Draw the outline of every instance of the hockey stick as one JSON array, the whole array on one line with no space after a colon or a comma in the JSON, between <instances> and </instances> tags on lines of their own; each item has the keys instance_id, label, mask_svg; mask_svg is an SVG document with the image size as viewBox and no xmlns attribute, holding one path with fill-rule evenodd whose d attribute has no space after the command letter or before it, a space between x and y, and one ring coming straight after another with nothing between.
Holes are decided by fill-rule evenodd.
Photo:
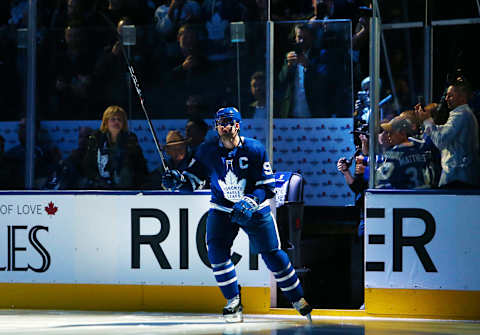
<instances>
[{"instance_id":1,"label":"hockey stick","mask_svg":"<svg viewBox=\"0 0 480 335\"><path fill-rule=\"evenodd\" d=\"M147 111L145 107L144 100L140 86L133 67L130 62L124 47L123 43L123 39L121 35L117 32L115 24L101 11L99 13L112 28L115 33L120 46L121 51L129 71L130 77L134 84L139 100L150 130L157 150L159 154L162 165L165 172L169 171L168 165L166 164L164 155L161 149L157 136L150 118Z\"/></svg>"}]
</instances>

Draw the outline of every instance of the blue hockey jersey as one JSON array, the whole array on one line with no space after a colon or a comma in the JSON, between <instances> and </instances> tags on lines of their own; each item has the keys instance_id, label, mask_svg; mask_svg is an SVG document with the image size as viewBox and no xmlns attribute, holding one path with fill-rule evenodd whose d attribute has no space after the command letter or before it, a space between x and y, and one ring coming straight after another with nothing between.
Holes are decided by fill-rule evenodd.
<instances>
[{"instance_id":1,"label":"blue hockey jersey","mask_svg":"<svg viewBox=\"0 0 480 335\"><path fill-rule=\"evenodd\" d=\"M383 161L378 167L376 171L376 180L378 188L413 189L434 187L435 177L435 171L431 148L428 144L413 141L410 146L402 145L395 146L385 152L383 157Z\"/></svg>"},{"instance_id":2,"label":"blue hockey jersey","mask_svg":"<svg viewBox=\"0 0 480 335\"><path fill-rule=\"evenodd\" d=\"M270 210L268 200L274 196L275 178L264 147L259 141L249 138L241 137L240 145L232 149L226 149L217 137L201 144L197 150L193 162L183 174L197 184L210 178L211 192L211 202L214 208L225 211L230 211L234 203L238 202L245 194L253 194L259 199L260 211L265 207L265 212Z\"/></svg>"}]
</instances>

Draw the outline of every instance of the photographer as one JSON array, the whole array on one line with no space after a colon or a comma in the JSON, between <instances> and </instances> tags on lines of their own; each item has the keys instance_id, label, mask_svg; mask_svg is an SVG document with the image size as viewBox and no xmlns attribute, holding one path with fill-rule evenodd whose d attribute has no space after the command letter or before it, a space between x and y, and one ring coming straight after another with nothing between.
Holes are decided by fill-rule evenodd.
<instances>
[{"instance_id":1,"label":"photographer","mask_svg":"<svg viewBox=\"0 0 480 335\"><path fill-rule=\"evenodd\" d=\"M358 129L369 124L370 116L370 77L366 77L366 78L362 80L361 85L360 91L357 92L357 99L355 100L354 111L354 128ZM396 111L392 107L391 101L393 97L392 94L388 94L378 102L380 116L380 120L389 120L396 115ZM382 83L379 79L379 90L382 91ZM366 130L368 133L368 125Z\"/></svg>"},{"instance_id":2,"label":"photographer","mask_svg":"<svg viewBox=\"0 0 480 335\"><path fill-rule=\"evenodd\" d=\"M278 118L305 118L328 117L334 109L331 103L332 92L333 88L329 86L328 74L330 70L329 65L331 59L327 49L321 49L315 45L315 30L311 24L296 24L292 33L294 42L293 49L286 54L284 63L278 77L279 82L282 93L282 97L280 102L281 106L278 112Z\"/></svg>"},{"instance_id":3,"label":"photographer","mask_svg":"<svg viewBox=\"0 0 480 335\"><path fill-rule=\"evenodd\" d=\"M361 90L357 92L357 99L355 100L354 111L354 124L356 130L367 124L367 132L368 130L368 125L370 110L370 103L369 90L370 78L366 77L361 84Z\"/></svg>"},{"instance_id":4,"label":"photographer","mask_svg":"<svg viewBox=\"0 0 480 335\"><path fill-rule=\"evenodd\" d=\"M359 236L363 236L364 229L363 224L364 192L368 187L369 174L368 159L369 150L368 145L368 124L359 129L351 132L354 134L354 141L356 144L357 149L354 154L350 159L343 157L337 161L337 170L343 174L346 183L355 194L355 205L360 211L359 227L358 232ZM378 140L382 153L386 150L391 147L391 139L388 132L384 131L378 134ZM354 174L353 177L349 169L349 168L355 161L355 167ZM377 158L377 163L381 162L383 159L380 154Z\"/></svg>"},{"instance_id":5,"label":"photographer","mask_svg":"<svg viewBox=\"0 0 480 335\"><path fill-rule=\"evenodd\" d=\"M467 103L471 93L469 84L461 77L448 87L445 100L449 109L451 109L446 123L442 125L436 125L433 119L431 111L425 108L420 104L415 105L415 110L418 118L422 121L425 128L425 134L431 139L434 144L441 152L441 164L442 170L438 186L442 188L453 188L457 189L474 188L478 186L480 181L480 171L479 145L478 141L479 131L478 123L475 116Z\"/></svg>"},{"instance_id":6,"label":"photographer","mask_svg":"<svg viewBox=\"0 0 480 335\"><path fill-rule=\"evenodd\" d=\"M364 156L360 154L358 149L351 159L343 157L338 160L337 165L337 170L343 174L346 183L355 194L355 206L360 212L357 228L358 237L362 237L364 233L363 213L364 203L364 192L368 187L368 168L365 162ZM355 167L353 177L350 171L350 167L353 163L355 160Z\"/></svg>"},{"instance_id":7,"label":"photographer","mask_svg":"<svg viewBox=\"0 0 480 335\"><path fill-rule=\"evenodd\" d=\"M368 139L369 133L368 124L364 124L359 128L358 129L351 132L354 136L354 143L357 149L360 148L361 153L366 156L368 155Z\"/></svg>"}]
</instances>

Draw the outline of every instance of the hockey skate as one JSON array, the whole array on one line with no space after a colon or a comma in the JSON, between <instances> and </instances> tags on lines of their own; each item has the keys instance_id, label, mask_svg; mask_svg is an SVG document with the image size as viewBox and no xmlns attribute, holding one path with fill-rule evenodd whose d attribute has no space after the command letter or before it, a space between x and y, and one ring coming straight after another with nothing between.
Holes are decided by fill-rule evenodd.
<instances>
[{"instance_id":1,"label":"hockey skate","mask_svg":"<svg viewBox=\"0 0 480 335\"><path fill-rule=\"evenodd\" d=\"M223 309L223 314L224 318L227 323L236 323L243 322L243 305L242 307L240 296L237 296L233 298L228 300L227 304Z\"/></svg>"},{"instance_id":2,"label":"hockey skate","mask_svg":"<svg viewBox=\"0 0 480 335\"><path fill-rule=\"evenodd\" d=\"M293 303L293 307L303 316L307 317L307 318L311 324L312 320L311 315L312 308L307 302L304 298L302 298L296 302Z\"/></svg>"}]
</instances>

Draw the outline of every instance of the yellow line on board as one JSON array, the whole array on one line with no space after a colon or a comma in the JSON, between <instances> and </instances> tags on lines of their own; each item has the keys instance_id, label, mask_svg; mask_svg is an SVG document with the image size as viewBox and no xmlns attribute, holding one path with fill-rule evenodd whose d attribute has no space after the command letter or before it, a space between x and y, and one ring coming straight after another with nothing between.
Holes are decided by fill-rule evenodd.
<instances>
[{"instance_id":1,"label":"yellow line on board","mask_svg":"<svg viewBox=\"0 0 480 335\"><path fill-rule=\"evenodd\" d=\"M213 286L177 286L94 284L48 284L16 283L0 283L0 309L54 309L77 310L140 311L206 313L219 313L226 302L219 289ZM377 289L367 288L365 292L365 302L366 310L347 310L313 309L312 316L349 317L378 317L417 318L471 320L480 320L480 291L418 290L394 289ZM242 299L245 313L255 314L298 315L294 308L270 308L270 287L242 287Z\"/></svg>"},{"instance_id":2,"label":"yellow line on board","mask_svg":"<svg viewBox=\"0 0 480 335\"><path fill-rule=\"evenodd\" d=\"M390 289L368 288L365 291L365 305L369 315L404 317L447 319L480 320L480 291L438 290L404 289Z\"/></svg>"},{"instance_id":3,"label":"yellow line on board","mask_svg":"<svg viewBox=\"0 0 480 335\"><path fill-rule=\"evenodd\" d=\"M0 283L0 308L31 309L106 310L136 310L153 311L219 313L225 304L225 300L217 287L198 286L165 286L143 285L81 284L41 284L19 283ZM268 313L270 301L270 289L265 287L242 287L242 301L246 313Z\"/></svg>"}]
</instances>

